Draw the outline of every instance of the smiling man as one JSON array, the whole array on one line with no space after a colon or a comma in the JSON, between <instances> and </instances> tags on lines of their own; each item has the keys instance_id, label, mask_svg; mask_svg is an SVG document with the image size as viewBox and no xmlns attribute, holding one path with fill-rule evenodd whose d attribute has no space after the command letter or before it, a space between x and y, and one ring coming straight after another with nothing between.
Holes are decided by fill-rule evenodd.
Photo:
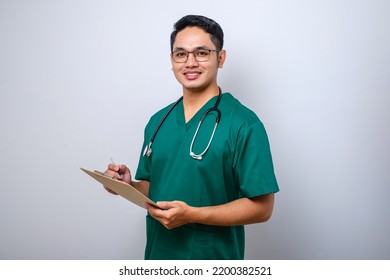
<instances>
[{"instance_id":1,"label":"smiling man","mask_svg":"<svg viewBox=\"0 0 390 280\"><path fill-rule=\"evenodd\" d=\"M181 98L153 115L145 129L144 144L135 176L136 180L132 180L131 171L124 165L110 164L106 172L131 184L153 200L158 202L159 208L147 204L147 242L145 252L145 259L243 259L245 244L244 225L265 222L271 217L274 203L274 193L279 191L274 172L268 139L263 125L255 113L243 105L228 92L222 92L217 82L218 70L223 67L226 57L226 52L223 48L223 31L217 22L204 16L188 15L176 22L171 37L171 55L172 69L177 80L182 86L183 94Z\"/></svg>"}]
</instances>

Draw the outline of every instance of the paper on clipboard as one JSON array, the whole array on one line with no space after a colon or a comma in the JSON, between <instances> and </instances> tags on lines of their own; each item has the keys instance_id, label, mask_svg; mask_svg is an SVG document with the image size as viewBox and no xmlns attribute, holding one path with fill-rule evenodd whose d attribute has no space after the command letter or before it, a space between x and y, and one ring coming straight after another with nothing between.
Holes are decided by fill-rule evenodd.
<instances>
[{"instance_id":1,"label":"paper on clipboard","mask_svg":"<svg viewBox=\"0 0 390 280\"><path fill-rule=\"evenodd\" d=\"M144 203L148 203L155 206L159 208L159 206L132 186L126 183L113 178L101 172L95 171L91 171L83 168L79 168L83 171L102 184L119 195L139 206L145 208Z\"/></svg>"}]
</instances>

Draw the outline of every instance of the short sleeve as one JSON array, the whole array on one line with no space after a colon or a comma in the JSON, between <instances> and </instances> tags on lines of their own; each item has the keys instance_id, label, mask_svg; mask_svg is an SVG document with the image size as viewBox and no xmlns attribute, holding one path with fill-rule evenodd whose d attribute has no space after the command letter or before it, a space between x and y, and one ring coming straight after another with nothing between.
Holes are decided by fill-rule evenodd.
<instances>
[{"instance_id":1,"label":"short sleeve","mask_svg":"<svg viewBox=\"0 0 390 280\"><path fill-rule=\"evenodd\" d=\"M135 179L138 180L143 180L150 181L150 162L149 157L143 155L143 149L141 149L137 170L135 175ZM146 133L148 125L145 129L144 136L144 142L142 147L146 147L148 141L147 140L147 133Z\"/></svg>"},{"instance_id":2,"label":"short sleeve","mask_svg":"<svg viewBox=\"0 0 390 280\"><path fill-rule=\"evenodd\" d=\"M251 197L278 192L279 190L275 174L274 173L273 163L267 134L265 129L260 120L259 120L251 124L243 124L239 131L234 155L233 166L236 183L240 189L241 197Z\"/></svg>"}]
</instances>

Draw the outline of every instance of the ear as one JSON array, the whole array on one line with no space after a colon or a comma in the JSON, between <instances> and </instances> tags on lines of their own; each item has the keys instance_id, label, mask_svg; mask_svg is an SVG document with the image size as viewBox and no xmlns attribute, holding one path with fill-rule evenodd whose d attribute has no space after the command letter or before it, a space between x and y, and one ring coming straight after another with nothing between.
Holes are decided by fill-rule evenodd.
<instances>
[{"instance_id":1,"label":"ear","mask_svg":"<svg viewBox=\"0 0 390 280\"><path fill-rule=\"evenodd\" d=\"M222 50L218 52L218 68L223 68L224 63L226 59L226 51L224 50Z\"/></svg>"},{"instance_id":2,"label":"ear","mask_svg":"<svg viewBox=\"0 0 390 280\"><path fill-rule=\"evenodd\" d=\"M170 53L169 57L170 55L171 67L172 65L171 69L173 72L173 65L174 61L173 60L172 53Z\"/></svg>"}]
</instances>

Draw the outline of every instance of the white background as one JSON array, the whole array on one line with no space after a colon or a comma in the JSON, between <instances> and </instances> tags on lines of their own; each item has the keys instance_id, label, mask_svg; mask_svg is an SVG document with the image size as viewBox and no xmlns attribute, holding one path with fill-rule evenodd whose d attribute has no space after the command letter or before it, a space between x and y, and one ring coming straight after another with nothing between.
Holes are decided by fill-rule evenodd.
<instances>
[{"instance_id":1,"label":"white background","mask_svg":"<svg viewBox=\"0 0 390 280\"><path fill-rule=\"evenodd\" d=\"M390 135L390 78L390 33L389 2L385 0L327 0L191 1L102 1L0 0L0 259L142 259L145 241L145 210L106 192L92 179L80 171L79 167L104 170L112 156L117 163L125 163L135 172L141 147L144 126L153 112L178 98L182 90L172 74L169 58L169 37L174 22L186 14L201 14L216 19L225 31L225 48L228 54L225 66L220 72L219 83L223 90L230 92L258 114L266 126L270 140L276 172L281 191L277 194L273 217L267 223L247 226L246 259L390 259L389 197Z\"/></svg>"}]
</instances>

